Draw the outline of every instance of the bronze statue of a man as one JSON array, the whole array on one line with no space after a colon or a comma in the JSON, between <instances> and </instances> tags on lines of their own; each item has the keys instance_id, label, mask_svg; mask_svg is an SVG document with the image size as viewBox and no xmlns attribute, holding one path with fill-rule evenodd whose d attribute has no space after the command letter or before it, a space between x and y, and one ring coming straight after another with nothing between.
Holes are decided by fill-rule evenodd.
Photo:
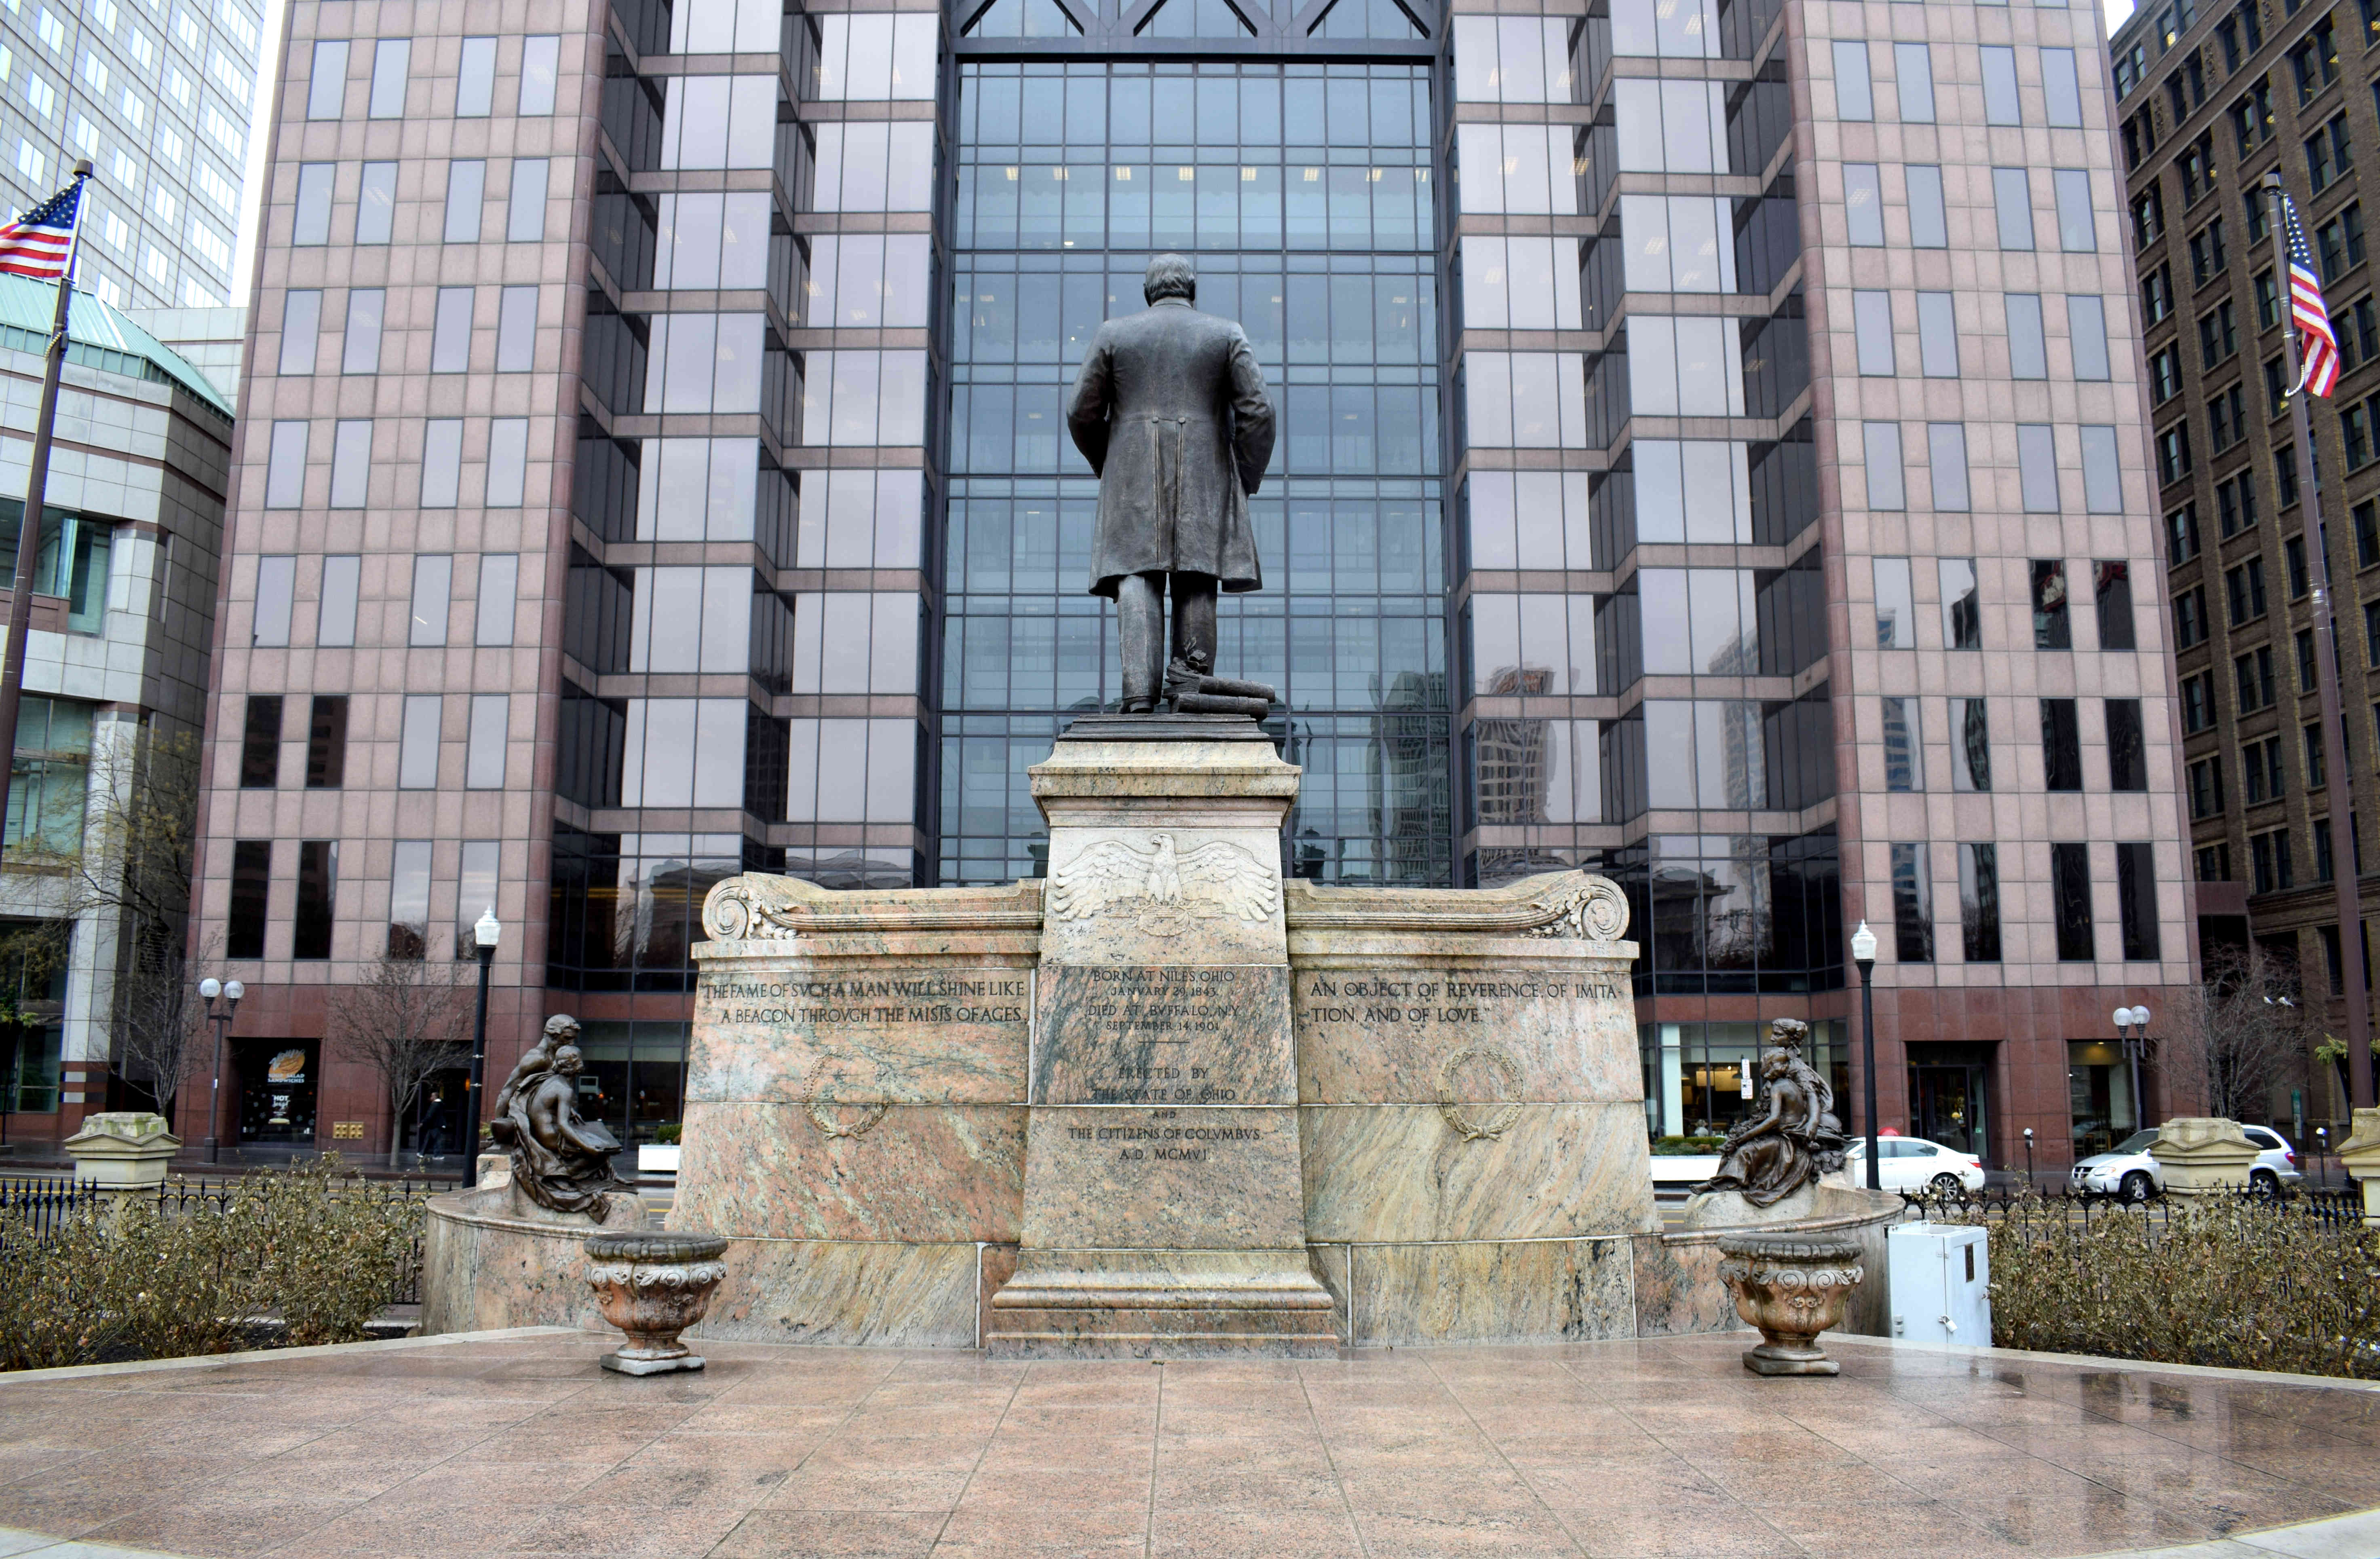
<instances>
[{"instance_id":1,"label":"bronze statue of a man","mask_svg":"<svg viewBox=\"0 0 2380 1559\"><path fill-rule=\"evenodd\" d=\"M1258 489L1273 445L1276 427L1264 377L1240 325L1195 310L1196 278L1189 261L1171 252L1153 259L1145 275L1145 311L1106 322L1099 328L1066 404L1069 433L1100 480L1089 591L1118 603L1123 713L1149 713L1164 682L1196 689L1214 669L1217 591L1248 592L1261 588L1260 569L1245 500ZM1165 596L1170 583L1173 604L1171 665L1166 656Z\"/></svg>"}]
</instances>

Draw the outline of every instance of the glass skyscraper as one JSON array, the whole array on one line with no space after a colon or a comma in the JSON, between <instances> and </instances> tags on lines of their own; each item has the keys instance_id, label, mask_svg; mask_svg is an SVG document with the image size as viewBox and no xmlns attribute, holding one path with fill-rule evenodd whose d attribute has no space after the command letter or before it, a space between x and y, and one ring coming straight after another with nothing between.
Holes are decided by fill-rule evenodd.
<instances>
[{"instance_id":1,"label":"glass skyscraper","mask_svg":"<svg viewBox=\"0 0 2380 1559\"><path fill-rule=\"evenodd\" d=\"M2128 266L2117 238L2096 12L2054 6L1617 0L1588 16L1361 0L1035 0L814 12L749 0L577 0L538 34L377 36L346 6L294 6L243 437L215 740L235 741L253 699L344 700L336 723L283 725L348 755L335 783L222 788L210 814L203 917L249 985L250 1052L318 1041L328 991L382 956L445 957L488 901L511 928L496 958L499 1060L558 1009L583 1018L605 1112L638 1138L674 1119L700 897L723 874L781 869L836 888L999 882L1041 870L1043 840L1024 777L1067 719L1117 699L1111 610L1085 591L1095 483L1062 428L1062 398L1098 323L1134 309L1152 253L1192 256L1203 308L1243 322L1276 397L1281 435L1253 511L1267 589L1224 603L1221 667L1284 688L1273 729L1305 780L1281 846L1287 871L1328 883L1467 886L1578 865L1610 873L1633 903L1649 1131L1677 1134L1733 1120L1757 1021L1803 1017L1849 1098L1844 943L1862 918L1888 934L1877 1025L1887 1121L1996 1155L2022 1123L2062 1124L2065 1043L2192 972ZM333 1057L324 1115L383 1140L409 1133ZM408 93L407 140L363 111L382 90ZM334 132L300 116L331 101L354 110Z\"/></svg>"},{"instance_id":2,"label":"glass skyscraper","mask_svg":"<svg viewBox=\"0 0 2380 1559\"><path fill-rule=\"evenodd\" d=\"M135 310L208 308L237 302L231 291L261 54L261 8L248 0L19 0L0 6L0 198L12 213L34 207L66 185L77 158L91 159L94 170L83 222L78 284L112 304Z\"/></svg>"}]
</instances>

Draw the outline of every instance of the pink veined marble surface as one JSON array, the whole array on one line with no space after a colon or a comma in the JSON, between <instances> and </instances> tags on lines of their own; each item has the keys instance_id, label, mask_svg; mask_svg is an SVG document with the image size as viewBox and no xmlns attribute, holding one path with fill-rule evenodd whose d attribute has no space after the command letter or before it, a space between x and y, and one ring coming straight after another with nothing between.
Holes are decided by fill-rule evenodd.
<instances>
[{"instance_id":1,"label":"pink veined marble surface","mask_svg":"<svg viewBox=\"0 0 2380 1559\"><path fill-rule=\"evenodd\" d=\"M905 1559L1131 1554L1148 1559L1351 1559L1478 1552L1579 1559L2058 1559L2206 1541L2362 1510L2380 1489L2380 1394L2291 1376L2222 1378L2110 1360L1925 1350L1829 1337L1837 1380L1759 1380L1739 1363L1751 1332L1725 1335L1545 1346L1371 1349L1314 1361L1005 1362L941 1350L777 1346L709 1339L702 1375L632 1380L596 1368L613 1337L564 1334L234 1357L200 1365L0 1378L0 1529L215 1559L484 1559L490 1555L741 1559L829 1553ZM2372 1553L2369 1525L2338 1530L2330 1553Z\"/></svg>"}]
</instances>

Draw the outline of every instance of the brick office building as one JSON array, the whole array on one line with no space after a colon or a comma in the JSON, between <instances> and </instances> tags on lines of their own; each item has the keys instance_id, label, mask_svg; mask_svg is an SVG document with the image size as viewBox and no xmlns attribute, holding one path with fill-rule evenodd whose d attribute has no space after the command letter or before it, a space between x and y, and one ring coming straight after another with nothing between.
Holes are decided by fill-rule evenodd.
<instances>
[{"instance_id":1,"label":"brick office building","mask_svg":"<svg viewBox=\"0 0 2380 1559\"><path fill-rule=\"evenodd\" d=\"M781 868L834 885L998 881L1038 870L1042 841L1022 779L1068 714L1115 698L1111 625L1080 586L1094 485L1059 428L1060 396L1098 319L1133 307L1151 251L1193 253L1204 306L1244 321L1281 406L1282 438L1255 512L1269 589L1226 604L1225 664L1285 686L1282 739L1307 778L1283 848L1290 871L1346 883L1486 883L1571 863L1611 871L1635 901L1650 1131L1731 1121L1758 1019L1806 1017L1850 1105L1846 935L1863 915L1886 935L1877 1010L1886 1119L2008 1160L2029 1125L2056 1163L2072 1129L2068 1047L2104 1036L2107 1011L2193 975L2143 413L2096 13L2028 5L1693 4L1444 14L1388 0L931 6L321 4L293 6L247 384L201 906L251 993L236 1029L244 1078L279 1055L317 1076L327 989L392 945L445 959L491 896L502 920L494 1065L558 1009L582 1017L602 1111L638 1138L674 1117L700 895L722 873ZM368 1076L333 1064L312 1139L386 1133Z\"/></svg>"},{"instance_id":2,"label":"brick office building","mask_svg":"<svg viewBox=\"0 0 2380 1559\"><path fill-rule=\"evenodd\" d=\"M2255 943L2298 967L2306 992L2340 1020L2333 789L2325 772L2311 611L2318 559L2309 549L2284 365L2281 300L2263 177L2277 168L2300 212L2324 280L2345 368L2337 394L2310 407L2338 635L2340 694L2356 810L2372 793L2380 699L2380 467L2373 454L2380 308L2372 292L2358 167L2380 150L2379 8L2277 4L2143 6L2110 43L2149 384L2181 725L2196 910L2207 946ZM2348 1114L2341 1079L2315 1067L2305 1118L2342 1122ZM2358 873L2369 871L2359 838L2350 846Z\"/></svg>"}]
</instances>

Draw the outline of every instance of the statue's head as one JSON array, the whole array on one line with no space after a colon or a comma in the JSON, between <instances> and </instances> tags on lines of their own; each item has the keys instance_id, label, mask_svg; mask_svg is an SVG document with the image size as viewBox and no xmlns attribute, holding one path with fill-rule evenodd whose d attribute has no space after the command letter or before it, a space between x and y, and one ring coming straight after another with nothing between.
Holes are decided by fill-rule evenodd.
<instances>
[{"instance_id":1,"label":"statue's head","mask_svg":"<svg viewBox=\"0 0 2380 1559\"><path fill-rule=\"evenodd\" d=\"M1783 1048L1768 1050L1763 1056L1760 1069L1763 1078L1775 1079L1791 1075L1793 1069L1793 1065L1791 1053Z\"/></svg>"},{"instance_id":2,"label":"statue's head","mask_svg":"<svg viewBox=\"0 0 2380 1559\"><path fill-rule=\"evenodd\" d=\"M542 1034L548 1042L565 1042L576 1038L580 1031L580 1026L576 1018L568 1015L558 1014L550 1017L543 1026Z\"/></svg>"},{"instance_id":3,"label":"statue's head","mask_svg":"<svg viewBox=\"0 0 2380 1559\"><path fill-rule=\"evenodd\" d=\"M1196 293L1195 272L1189 260L1180 254L1169 252L1156 256L1147 269L1144 286L1144 299L1150 305L1170 298L1195 303Z\"/></svg>"},{"instance_id":4,"label":"statue's head","mask_svg":"<svg viewBox=\"0 0 2380 1559\"><path fill-rule=\"evenodd\" d=\"M580 1052L575 1045L565 1044L555 1050L552 1065L553 1071L565 1077L576 1077L583 1068L583 1059Z\"/></svg>"},{"instance_id":5,"label":"statue's head","mask_svg":"<svg viewBox=\"0 0 2380 1559\"><path fill-rule=\"evenodd\" d=\"M1806 1046L1809 1035L1809 1026L1805 1021L1791 1018L1777 1018L1771 1024L1771 1043L1796 1050Z\"/></svg>"}]
</instances>

